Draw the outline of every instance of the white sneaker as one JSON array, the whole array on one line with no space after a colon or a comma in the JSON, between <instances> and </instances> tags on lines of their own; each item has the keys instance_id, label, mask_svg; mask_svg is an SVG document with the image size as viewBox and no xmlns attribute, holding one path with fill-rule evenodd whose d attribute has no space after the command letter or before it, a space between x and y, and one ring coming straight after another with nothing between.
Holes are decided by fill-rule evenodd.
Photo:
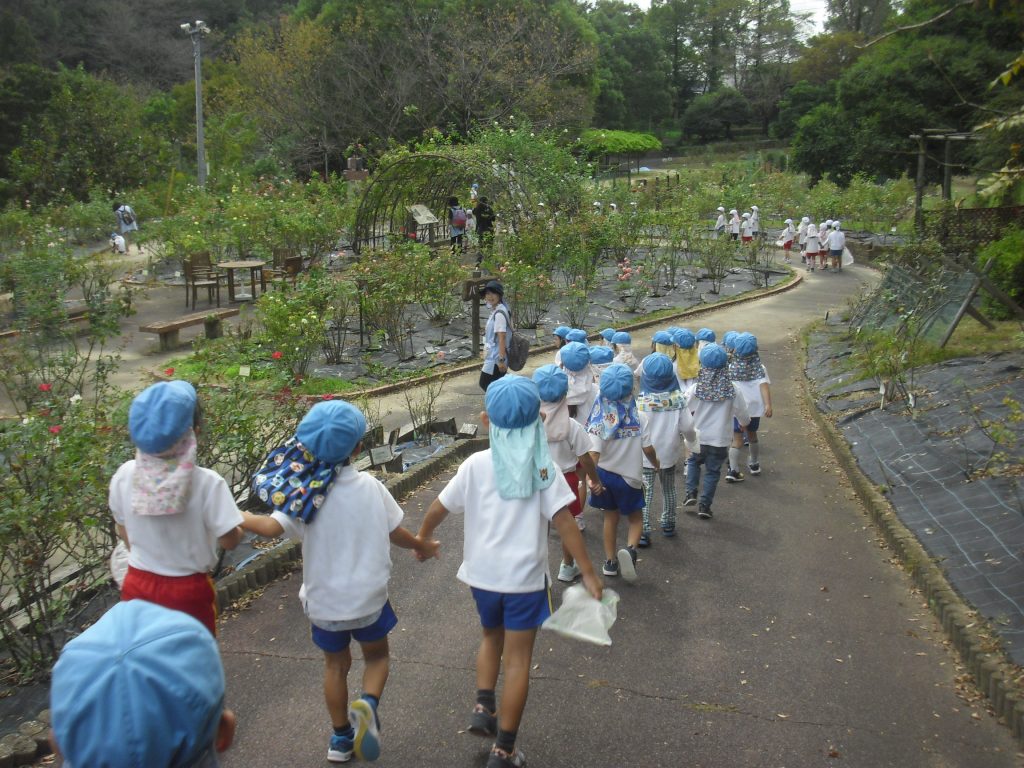
<instances>
[{"instance_id":1,"label":"white sneaker","mask_svg":"<svg viewBox=\"0 0 1024 768\"><path fill-rule=\"evenodd\" d=\"M575 563L569 564L562 562L560 566L557 578L560 581L566 583L571 583L580 576L580 569Z\"/></svg>"},{"instance_id":2,"label":"white sneaker","mask_svg":"<svg viewBox=\"0 0 1024 768\"><path fill-rule=\"evenodd\" d=\"M586 522L582 514L575 518L577 526L580 531L584 531L586 528Z\"/></svg>"}]
</instances>

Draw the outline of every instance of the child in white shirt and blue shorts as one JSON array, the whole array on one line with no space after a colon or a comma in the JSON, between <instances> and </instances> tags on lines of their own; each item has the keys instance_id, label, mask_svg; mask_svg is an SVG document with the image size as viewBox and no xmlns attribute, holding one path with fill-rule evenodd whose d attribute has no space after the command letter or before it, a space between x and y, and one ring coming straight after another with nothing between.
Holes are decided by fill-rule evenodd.
<instances>
[{"instance_id":1,"label":"child in white shirt and blue shorts","mask_svg":"<svg viewBox=\"0 0 1024 768\"><path fill-rule=\"evenodd\" d=\"M417 538L427 541L451 511L464 517L463 561L456 576L471 588L483 634L477 658L476 676L477 698L470 719L469 731L495 740L486 761L487 768L513 768L526 762L515 745L529 687L529 673L537 630L551 612L548 567L548 529L552 523L582 574L584 586L599 600L603 587L589 560L583 540L568 508L576 496L551 458L540 412L541 399L536 383L522 376L507 375L487 388L481 421L489 431L490 447L467 458L427 511ZM494 688L504 666L504 685L499 708Z\"/></svg>"}]
</instances>

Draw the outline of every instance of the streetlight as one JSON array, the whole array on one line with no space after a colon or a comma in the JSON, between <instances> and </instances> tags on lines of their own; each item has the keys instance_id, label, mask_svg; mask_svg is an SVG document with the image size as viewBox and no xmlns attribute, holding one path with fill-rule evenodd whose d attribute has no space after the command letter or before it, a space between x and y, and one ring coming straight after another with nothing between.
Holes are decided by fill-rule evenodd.
<instances>
[{"instance_id":1,"label":"streetlight","mask_svg":"<svg viewBox=\"0 0 1024 768\"><path fill-rule=\"evenodd\" d=\"M196 114L198 183L201 188L205 187L207 171L205 156L202 98L201 53L201 36L210 32L210 28L201 20L196 20L194 26L184 22L180 27L192 40L194 56L195 82Z\"/></svg>"}]
</instances>

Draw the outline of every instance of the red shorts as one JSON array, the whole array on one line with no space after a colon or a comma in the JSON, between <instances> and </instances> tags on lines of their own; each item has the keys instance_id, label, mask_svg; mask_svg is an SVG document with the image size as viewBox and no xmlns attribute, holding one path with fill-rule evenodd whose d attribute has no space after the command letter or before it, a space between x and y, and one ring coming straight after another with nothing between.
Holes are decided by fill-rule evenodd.
<instances>
[{"instance_id":1,"label":"red shorts","mask_svg":"<svg viewBox=\"0 0 1024 768\"><path fill-rule=\"evenodd\" d=\"M752 236L742 236L741 240L743 243L752 242Z\"/></svg>"},{"instance_id":2,"label":"red shorts","mask_svg":"<svg viewBox=\"0 0 1024 768\"><path fill-rule=\"evenodd\" d=\"M121 592L122 601L142 599L170 609L179 610L196 618L216 636L216 620L217 616L216 595L212 580L208 574L200 573L179 577L159 575L129 566Z\"/></svg>"},{"instance_id":3,"label":"red shorts","mask_svg":"<svg viewBox=\"0 0 1024 768\"><path fill-rule=\"evenodd\" d=\"M574 499L572 503L567 506L573 517L577 517L583 512L579 497L579 485L580 481L577 472L575 470L563 473L566 480L574 494Z\"/></svg>"},{"instance_id":4,"label":"red shorts","mask_svg":"<svg viewBox=\"0 0 1024 768\"><path fill-rule=\"evenodd\" d=\"M793 243L792 241L788 241L783 243L783 249L786 251L791 251Z\"/></svg>"},{"instance_id":5,"label":"red shorts","mask_svg":"<svg viewBox=\"0 0 1024 768\"><path fill-rule=\"evenodd\" d=\"M806 256L811 257L815 257L818 255L818 251L813 251L807 250L806 252Z\"/></svg>"}]
</instances>

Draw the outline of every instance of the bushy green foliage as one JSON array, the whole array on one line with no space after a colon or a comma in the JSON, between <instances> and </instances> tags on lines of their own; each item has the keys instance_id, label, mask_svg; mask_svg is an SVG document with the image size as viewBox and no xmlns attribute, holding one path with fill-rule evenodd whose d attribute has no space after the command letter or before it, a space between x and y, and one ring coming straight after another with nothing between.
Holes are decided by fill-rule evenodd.
<instances>
[{"instance_id":1,"label":"bushy green foliage","mask_svg":"<svg viewBox=\"0 0 1024 768\"><path fill-rule=\"evenodd\" d=\"M1024 230L1015 228L1006 231L1000 239L986 246L979 251L977 258L977 267L982 268L992 259L992 268L987 277L1019 304L1024 304ZM995 319L1011 319L1014 315L1006 306L992 297L986 292L982 291L982 299L986 314Z\"/></svg>"},{"instance_id":2,"label":"bushy green foliage","mask_svg":"<svg viewBox=\"0 0 1024 768\"><path fill-rule=\"evenodd\" d=\"M597 157L613 155L635 155L658 150L662 147L661 141L649 133L641 133L619 130L597 129L591 129L580 135L580 146L592 156Z\"/></svg>"},{"instance_id":3,"label":"bushy green foliage","mask_svg":"<svg viewBox=\"0 0 1024 768\"><path fill-rule=\"evenodd\" d=\"M719 138L732 139L732 126L744 124L750 120L752 115L750 104L744 96L734 89L723 88L716 91L699 96L692 101L683 114L682 123L685 134L698 137L703 141Z\"/></svg>"}]
</instances>

